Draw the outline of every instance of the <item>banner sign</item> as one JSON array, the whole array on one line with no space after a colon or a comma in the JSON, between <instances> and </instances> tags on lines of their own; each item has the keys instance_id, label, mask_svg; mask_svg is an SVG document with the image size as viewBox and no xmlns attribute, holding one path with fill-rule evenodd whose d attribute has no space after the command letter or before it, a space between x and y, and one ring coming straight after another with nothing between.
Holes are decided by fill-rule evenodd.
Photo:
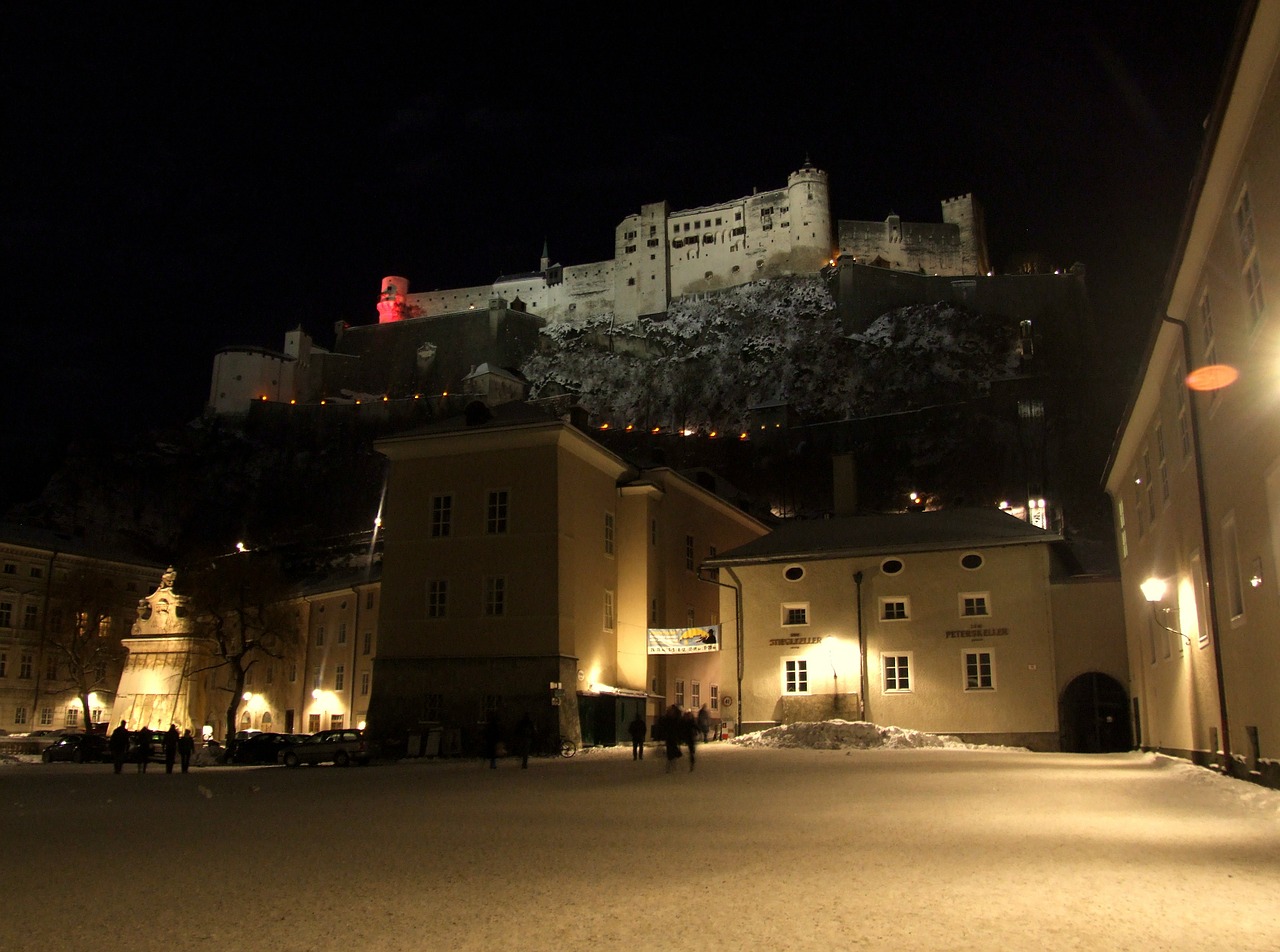
<instances>
[{"instance_id":1,"label":"banner sign","mask_svg":"<svg viewBox=\"0 0 1280 952\"><path fill-rule=\"evenodd\" d=\"M656 655L719 651L721 625L673 629L648 629L648 655Z\"/></svg>"}]
</instances>

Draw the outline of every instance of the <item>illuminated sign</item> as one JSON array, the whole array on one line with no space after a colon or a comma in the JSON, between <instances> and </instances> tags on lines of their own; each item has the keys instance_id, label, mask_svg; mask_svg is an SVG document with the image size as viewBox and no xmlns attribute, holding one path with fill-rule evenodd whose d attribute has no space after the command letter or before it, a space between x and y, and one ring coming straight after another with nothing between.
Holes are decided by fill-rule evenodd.
<instances>
[{"instance_id":1,"label":"illuminated sign","mask_svg":"<svg viewBox=\"0 0 1280 952\"><path fill-rule=\"evenodd\" d=\"M712 626L670 629L648 629L648 655L656 655L720 651L721 626L717 625Z\"/></svg>"},{"instance_id":2,"label":"illuminated sign","mask_svg":"<svg viewBox=\"0 0 1280 952\"><path fill-rule=\"evenodd\" d=\"M796 646L816 644L822 643L823 638L816 636L805 636L793 634L785 638L770 639L769 644L772 646Z\"/></svg>"},{"instance_id":3,"label":"illuminated sign","mask_svg":"<svg viewBox=\"0 0 1280 952\"><path fill-rule=\"evenodd\" d=\"M1000 628L978 628L958 630L949 630L945 632L945 638L949 639L954 638L976 638L1005 636L1009 635L1009 629L1005 627Z\"/></svg>"}]
</instances>

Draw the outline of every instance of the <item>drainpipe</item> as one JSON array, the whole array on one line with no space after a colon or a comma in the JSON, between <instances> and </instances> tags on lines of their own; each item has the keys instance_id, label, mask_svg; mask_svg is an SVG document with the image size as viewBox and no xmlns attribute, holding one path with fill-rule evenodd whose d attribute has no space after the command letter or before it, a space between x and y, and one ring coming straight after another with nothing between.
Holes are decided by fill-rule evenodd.
<instances>
[{"instance_id":1,"label":"drainpipe","mask_svg":"<svg viewBox=\"0 0 1280 952\"><path fill-rule=\"evenodd\" d=\"M733 579L736 584L732 585L701 576L701 566L697 576L700 581L731 589L735 594L735 617L736 691L735 737L741 734L742 712L742 686L744 667L743 651L744 645L742 613L743 605L740 579L727 566L725 570Z\"/></svg>"},{"instance_id":2,"label":"drainpipe","mask_svg":"<svg viewBox=\"0 0 1280 952\"><path fill-rule=\"evenodd\" d=\"M859 719L866 721L866 702L868 679L868 670L865 645L864 629L862 615L862 591L863 573L860 569L852 575L856 588L856 620L858 635L860 670L859 710Z\"/></svg>"},{"instance_id":3,"label":"drainpipe","mask_svg":"<svg viewBox=\"0 0 1280 952\"><path fill-rule=\"evenodd\" d=\"M1196 485L1200 515L1200 525L1205 573L1207 582L1209 615L1213 630L1211 647L1214 665L1223 755L1223 772L1229 776L1233 773L1233 759L1231 754L1228 713L1225 691L1223 666L1218 628L1218 613L1205 479L1206 475L1203 462L1198 407L1193 393L1188 401L1193 454L1197 473ZM1161 320L1175 326L1180 330L1182 345L1184 372L1190 372L1193 360L1190 339L1190 329L1185 321L1166 315Z\"/></svg>"}]
</instances>

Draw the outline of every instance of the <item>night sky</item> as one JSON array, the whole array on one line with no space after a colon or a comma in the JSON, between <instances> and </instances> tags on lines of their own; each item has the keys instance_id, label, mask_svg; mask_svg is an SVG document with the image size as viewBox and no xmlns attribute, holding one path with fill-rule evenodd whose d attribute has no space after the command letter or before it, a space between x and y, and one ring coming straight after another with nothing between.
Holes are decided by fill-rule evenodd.
<instances>
[{"instance_id":1,"label":"night sky","mask_svg":"<svg viewBox=\"0 0 1280 952\"><path fill-rule=\"evenodd\" d=\"M1097 320L1115 328L1117 366L1100 368L1124 388L1155 308L1236 20L1237 2L1163 3L837 4L775 10L757 27L739 4L713 14L687 5L539 5L534 14L441 15L419 4L10 4L0 14L0 72L6 141L0 211L6 278L0 358L1 507L35 494L71 440L183 422L202 410L214 350L235 343L280 348L284 332L300 323L327 347L335 320L370 324L382 275L404 274L415 290L467 286L536 267L544 238L561 264L611 258L614 225L648 201L692 208L779 186L807 158L829 172L836 219L940 221L940 200L972 190L985 206L989 246L998 271L1029 252L1056 268L1084 261Z\"/></svg>"}]
</instances>

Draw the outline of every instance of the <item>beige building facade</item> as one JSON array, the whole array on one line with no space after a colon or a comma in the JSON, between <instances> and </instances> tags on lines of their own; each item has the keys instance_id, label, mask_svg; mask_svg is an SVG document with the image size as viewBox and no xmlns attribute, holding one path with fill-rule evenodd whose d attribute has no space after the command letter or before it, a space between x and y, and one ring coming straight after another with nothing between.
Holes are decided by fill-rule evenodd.
<instances>
[{"instance_id":1,"label":"beige building facade","mask_svg":"<svg viewBox=\"0 0 1280 952\"><path fill-rule=\"evenodd\" d=\"M737 714L744 732L792 722L842 718L959 736L971 742L1018 745L1040 750L1127 750L1123 686L1127 679L1117 585L1114 580L1070 577L1057 560L1061 538L994 509L855 516L784 524L767 537L711 560L725 583L721 610L727 632L740 604L740 630L727 643L724 669L741 668Z\"/></svg>"},{"instance_id":2,"label":"beige building facade","mask_svg":"<svg viewBox=\"0 0 1280 952\"><path fill-rule=\"evenodd\" d=\"M508 726L528 712L542 737L587 744L614 744L637 712L650 720L683 689L690 705L695 682L706 704L720 679L720 651L651 656L648 629L716 624L720 605L718 589L697 576L704 559L764 534L765 526L724 500L668 468L639 469L603 448L579 428L516 403L378 442L391 461L386 508L380 645L369 722L378 735L410 733L430 724L454 724L470 746L491 716Z\"/></svg>"},{"instance_id":3,"label":"beige building facade","mask_svg":"<svg viewBox=\"0 0 1280 952\"><path fill-rule=\"evenodd\" d=\"M1107 468L1106 488L1112 498L1123 587L1130 668L1131 715L1142 746L1208 763L1224 764L1240 775L1280 784L1280 638L1280 435L1275 422L1280 395L1280 327L1274 307L1280 248L1280 4L1252 3L1244 6L1238 38L1207 133L1206 148L1193 188L1162 308Z\"/></svg>"}]
</instances>

